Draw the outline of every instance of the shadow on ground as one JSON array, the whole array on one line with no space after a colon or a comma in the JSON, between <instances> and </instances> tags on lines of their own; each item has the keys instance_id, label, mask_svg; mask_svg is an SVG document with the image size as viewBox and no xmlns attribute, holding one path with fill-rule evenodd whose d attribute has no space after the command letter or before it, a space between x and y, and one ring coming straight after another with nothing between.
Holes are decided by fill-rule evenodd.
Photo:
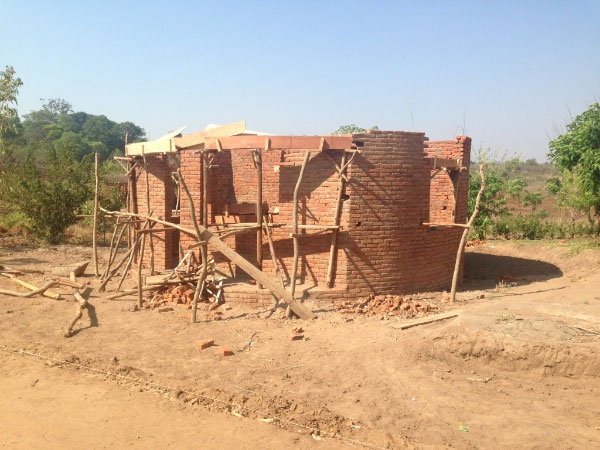
<instances>
[{"instance_id":1,"label":"shadow on ground","mask_svg":"<svg viewBox=\"0 0 600 450\"><path fill-rule=\"evenodd\" d=\"M492 287L498 282L503 279L506 281L515 281L521 284L526 284L530 282L555 278L563 276L563 273L559 267L550 263L539 260L517 257L473 252L465 254L464 281L466 284L473 283L479 284L483 283Z\"/></svg>"}]
</instances>

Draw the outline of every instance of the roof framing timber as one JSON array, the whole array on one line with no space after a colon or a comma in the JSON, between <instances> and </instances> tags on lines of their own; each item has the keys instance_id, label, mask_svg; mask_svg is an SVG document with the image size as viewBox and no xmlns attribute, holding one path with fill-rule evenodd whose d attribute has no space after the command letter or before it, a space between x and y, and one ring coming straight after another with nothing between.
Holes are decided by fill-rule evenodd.
<instances>
[{"instance_id":1,"label":"roof framing timber","mask_svg":"<svg viewBox=\"0 0 600 450\"><path fill-rule=\"evenodd\" d=\"M205 143L205 139L208 137L220 137L233 136L244 133L246 130L246 121L240 121L209 129L175 138L174 139L174 143L177 148L181 149L190 147Z\"/></svg>"},{"instance_id":2,"label":"roof framing timber","mask_svg":"<svg viewBox=\"0 0 600 450\"><path fill-rule=\"evenodd\" d=\"M254 135L244 135L219 138L213 137L207 137L205 140L205 150L225 150L258 149L292 149L347 150L351 149L353 139L351 135L311 136L276 136Z\"/></svg>"},{"instance_id":3,"label":"roof framing timber","mask_svg":"<svg viewBox=\"0 0 600 450\"><path fill-rule=\"evenodd\" d=\"M240 121L220 126L211 128L198 132L179 137L170 135L154 141L134 143L126 145L125 152L126 156L135 156L152 154L171 153L177 152L179 149L188 148L202 148L207 137L221 137L232 136L246 132L246 121Z\"/></svg>"}]
</instances>

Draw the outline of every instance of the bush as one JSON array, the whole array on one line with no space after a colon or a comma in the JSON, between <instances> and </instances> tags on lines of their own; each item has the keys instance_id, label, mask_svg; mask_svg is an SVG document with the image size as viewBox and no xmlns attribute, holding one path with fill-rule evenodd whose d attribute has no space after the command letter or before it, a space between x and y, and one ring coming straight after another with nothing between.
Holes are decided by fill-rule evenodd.
<instances>
[{"instance_id":1,"label":"bush","mask_svg":"<svg viewBox=\"0 0 600 450\"><path fill-rule=\"evenodd\" d=\"M99 195L99 206L110 211L120 210L125 203L123 199L123 195L118 185L107 185L102 181L100 186ZM114 218L100 213L98 217L98 234L104 234L113 229L115 224ZM82 205L81 210L82 214L89 215L93 215L94 209L94 200L92 199ZM93 222L93 217L86 217L85 222L86 225L92 226Z\"/></svg>"},{"instance_id":2,"label":"bush","mask_svg":"<svg viewBox=\"0 0 600 450\"><path fill-rule=\"evenodd\" d=\"M49 153L43 173L32 157L28 157L23 164L9 163L0 177L0 193L5 201L27 218L31 231L36 237L53 244L58 243L62 237L67 227L76 222L76 215L78 210L89 197L92 173L89 159L78 162L73 154L67 151L52 149Z\"/></svg>"},{"instance_id":3,"label":"bush","mask_svg":"<svg viewBox=\"0 0 600 450\"><path fill-rule=\"evenodd\" d=\"M505 215L500 217L493 222L491 229L491 233L496 237L502 237L506 239L527 239L531 240L548 239L562 239L594 235L595 231L594 225L585 223L557 223L548 221L544 221L540 214L520 215Z\"/></svg>"}]
</instances>

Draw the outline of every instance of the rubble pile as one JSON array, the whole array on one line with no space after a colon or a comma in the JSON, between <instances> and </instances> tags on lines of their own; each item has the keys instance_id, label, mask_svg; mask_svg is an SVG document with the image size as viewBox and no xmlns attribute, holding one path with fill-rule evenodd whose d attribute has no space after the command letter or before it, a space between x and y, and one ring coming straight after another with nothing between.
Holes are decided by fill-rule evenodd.
<instances>
[{"instance_id":1,"label":"rubble pile","mask_svg":"<svg viewBox=\"0 0 600 450\"><path fill-rule=\"evenodd\" d=\"M188 285L184 284L176 284L178 285L166 286L147 296L143 305L145 309L152 309L164 307L170 304L180 305L186 309L192 309L192 306L195 290ZM214 310L223 303L221 292L222 286L220 285L215 286L211 283L207 283L204 293L198 300L199 303L210 303L210 310ZM217 292L216 296L210 300L208 298L213 292Z\"/></svg>"},{"instance_id":2,"label":"rubble pile","mask_svg":"<svg viewBox=\"0 0 600 450\"><path fill-rule=\"evenodd\" d=\"M486 242L485 240L481 240L475 239L473 240L467 241L465 245L467 247L473 247L477 245L482 245L486 244Z\"/></svg>"},{"instance_id":3,"label":"rubble pile","mask_svg":"<svg viewBox=\"0 0 600 450\"><path fill-rule=\"evenodd\" d=\"M437 312L438 307L422 299L414 298L410 296L406 297L389 295L371 295L367 297L356 300L346 300L335 303L335 307L341 314L360 314L368 316L393 317L412 318L427 315L428 313Z\"/></svg>"}]
</instances>

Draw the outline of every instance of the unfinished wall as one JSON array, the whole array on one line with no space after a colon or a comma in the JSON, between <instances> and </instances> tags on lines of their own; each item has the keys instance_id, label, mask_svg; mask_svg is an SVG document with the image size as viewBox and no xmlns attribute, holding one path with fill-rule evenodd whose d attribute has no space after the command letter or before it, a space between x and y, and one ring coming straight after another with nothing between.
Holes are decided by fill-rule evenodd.
<instances>
[{"instance_id":1,"label":"unfinished wall","mask_svg":"<svg viewBox=\"0 0 600 450\"><path fill-rule=\"evenodd\" d=\"M263 211L279 211L271 215L274 225L272 229L276 257L285 276L289 276L293 260L293 242L290 236L291 227L277 228L278 223L291 225L293 210L293 194L305 152L299 150L291 151L273 150L262 153ZM208 223L217 223L226 212L226 205L241 204L257 204L257 174L250 150L235 150L213 153L212 166L209 170L208 202L209 206ZM315 151L308 163L299 194L299 223L308 225L332 224L337 197L338 178L334 165L324 154ZM330 232L321 235L302 238L298 276L299 283L314 285L325 285L331 238ZM184 150L181 154L182 173L195 201L196 212L200 221L202 172L200 156ZM226 243L256 265L256 233L252 231L224 239ZM263 233L262 247L264 271L274 276L275 272L266 237ZM243 273L230 265L218 252L214 256L218 267L223 273L243 278ZM183 199L181 207L181 225L193 229L187 199ZM194 238L182 236L181 241L184 251L195 242ZM256 223L256 214L238 216L241 222ZM338 151L328 151L329 156L339 164L342 154ZM343 286L346 272L342 270L336 285ZM344 268L345 257L340 253L339 267Z\"/></svg>"},{"instance_id":2,"label":"unfinished wall","mask_svg":"<svg viewBox=\"0 0 600 450\"><path fill-rule=\"evenodd\" d=\"M466 223L468 190L468 171L449 171L441 169L435 169L430 172L431 181L430 188L430 221L438 223L450 223L455 222ZM470 164L470 157L471 139L465 136L458 136L455 140L425 142L425 156L432 158L459 159L462 166L468 168ZM458 202L455 200L458 194Z\"/></svg>"},{"instance_id":3,"label":"unfinished wall","mask_svg":"<svg viewBox=\"0 0 600 450\"><path fill-rule=\"evenodd\" d=\"M425 158L426 139L423 133L393 132L377 131L353 136L356 142L362 145L362 152L350 169L351 182L348 190L350 204L349 227L344 236L348 265L347 270L348 288L357 295L372 293L401 293L431 290L450 287L455 258L462 229L454 227L430 228L421 224L446 213L436 210L440 205L431 206L431 187L435 192L445 189L444 194L453 195L451 187L432 180L429 163ZM465 188L461 194L457 220L464 220L466 213L466 203L468 171L460 175L460 186ZM470 141L467 137L452 146L452 157L461 157L468 163ZM439 151L438 157L450 150L444 145L427 147L427 157ZM440 194L436 193L432 197L436 199Z\"/></svg>"},{"instance_id":4,"label":"unfinished wall","mask_svg":"<svg viewBox=\"0 0 600 450\"><path fill-rule=\"evenodd\" d=\"M309 293L319 299L382 293L405 293L449 288L462 227L425 227L424 222L450 223L454 221L464 223L467 215L468 171L431 170L431 158L461 159L463 167L469 166L470 138L462 137L449 141L429 142L423 133L373 131L352 136L359 152L349 169L346 196L342 209L334 289L325 288L331 238L331 232L300 238L299 293L304 288L309 288ZM293 194L305 151L270 150L262 152L263 211L278 212L271 216L274 224L288 224L285 228L272 228L276 254L287 281L293 261L293 241L291 237ZM223 219L231 205L245 204L251 212L256 202L257 175L250 150L210 152L208 200L208 222L232 221L231 217ZM332 150L315 151L311 155L299 193L299 216L301 225L333 225L339 179L331 159L340 164L341 152ZM180 152L182 172L193 197L197 216L201 221L202 185L202 169L201 156L190 150ZM256 264L256 232L252 231L227 238L226 243L252 262ZM253 286L244 286L227 294L229 300L266 303L270 301L270 294ZM214 253L217 268L224 274L243 280L245 275L230 264L222 255ZM275 272L265 234L262 236L263 271L275 276ZM188 200L182 196L180 222L183 227L193 229ZM256 215L252 213L237 217L240 222L256 223ZM195 238L181 235L183 251L195 242ZM166 169L157 162L153 167L157 174Z\"/></svg>"},{"instance_id":5,"label":"unfinished wall","mask_svg":"<svg viewBox=\"0 0 600 450\"><path fill-rule=\"evenodd\" d=\"M176 168L170 163L167 155L154 155L146 157L148 169L148 180L150 188L150 200L149 209L154 217L173 222L177 222L177 218L172 217L172 210L176 202L175 187L171 174ZM177 238L179 233L173 230L152 233L152 243L154 247L154 265L156 270L163 270L173 266L177 261ZM139 213L146 214L148 209L146 193L146 175L140 164L135 170L135 182L134 201ZM144 266L148 267L150 259L150 233L146 240L146 250L144 254ZM160 229L165 228L158 223L154 228Z\"/></svg>"}]
</instances>

